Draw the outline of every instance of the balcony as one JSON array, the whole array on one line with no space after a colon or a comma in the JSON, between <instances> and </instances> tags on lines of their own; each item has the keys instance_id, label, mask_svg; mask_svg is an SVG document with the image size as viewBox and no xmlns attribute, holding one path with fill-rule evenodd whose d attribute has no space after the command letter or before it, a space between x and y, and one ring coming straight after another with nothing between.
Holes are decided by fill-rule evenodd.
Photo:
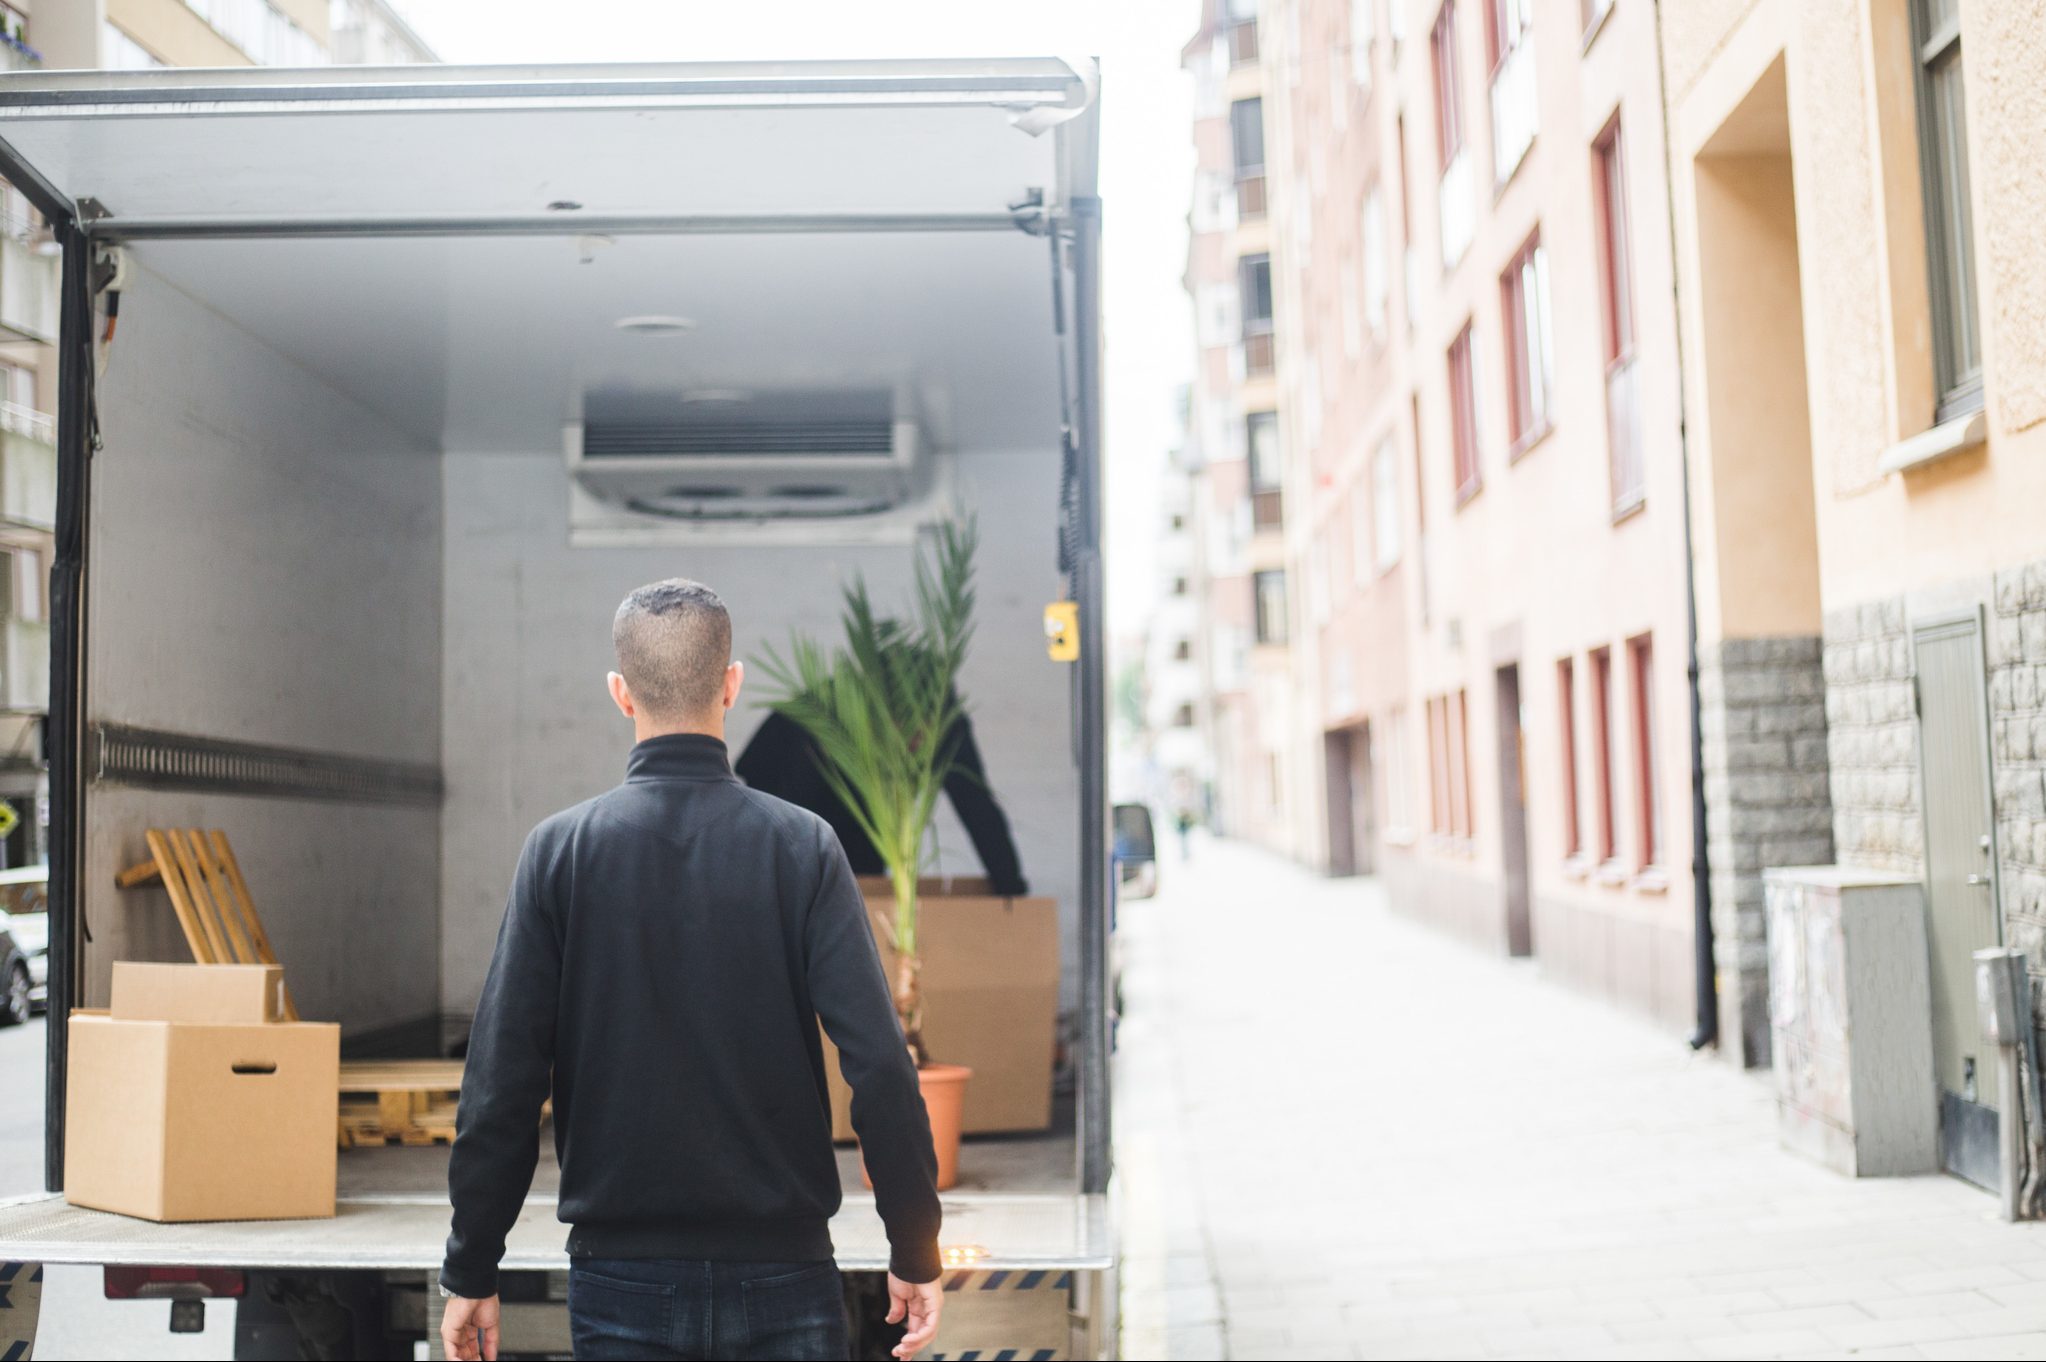
<instances>
[{"instance_id":1,"label":"balcony","mask_svg":"<svg viewBox=\"0 0 2046 1362\"><path fill-rule=\"evenodd\" d=\"M1252 19L1236 23L1229 29L1228 38L1231 66L1243 66L1257 62L1260 54L1256 21Z\"/></svg>"},{"instance_id":2,"label":"balcony","mask_svg":"<svg viewBox=\"0 0 2046 1362\"><path fill-rule=\"evenodd\" d=\"M1269 330L1246 335L1243 340L1244 374L1246 378L1269 377L1275 369L1275 347L1273 335Z\"/></svg>"},{"instance_id":3,"label":"balcony","mask_svg":"<svg viewBox=\"0 0 2046 1362\"><path fill-rule=\"evenodd\" d=\"M1252 525L1254 532L1276 531L1283 528L1283 508L1282 493L1280 489L1253 490L1251 497Z\"/></svg>"},{"instance_id":4,"label":"balcony","mask_svg":"<svg viewBox=\"0 0 2046 1362\"><path fill-rule=\"evenodd\" d=\"M47 530L54 527L57 469L53 419L48 415L11 402L0 402L0 521Z\"/></svg>"},{"instance_id":5,"label":"balcony","mask_svg":"<svg viewBox=\"0 0 2046 1362\"><path fill-rule=\"evenodd\" d=\"M1236 213L1239 222L1264 219L1267 212L1266 178L1261 170L1255 173L1240 175L1235 183Z\"/></svg>"},{"instance_id":6,"label":"balcony","mask_svg":"<svg viewBox=\"0 0 2046 1362\"><path fill-rule=\"evenodd\" d=\"M9 221L5 234L0 234L0 340L55 341L58 327L59 259L54 253L44 254L43 245L16 231L16 224Z\"/></svg>"}]
</instances>

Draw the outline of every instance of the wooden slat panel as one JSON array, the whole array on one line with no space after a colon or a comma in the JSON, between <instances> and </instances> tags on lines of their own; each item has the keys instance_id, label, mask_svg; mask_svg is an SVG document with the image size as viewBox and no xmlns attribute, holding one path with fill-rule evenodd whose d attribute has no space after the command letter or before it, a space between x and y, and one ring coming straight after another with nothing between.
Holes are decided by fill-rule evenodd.
<instances>
[{"instance_id":1,"label":"wooden slat panel","mask_svg":"<svg viewBox=\"0 0 2046 1362\"><path fill-rule=\"evenodd\" d=\"M152 829L145 832L145 838L157 866L161 872L175 912L195 960L202 964L219 963L212 944L188 896L167 838L161 831Z\"/></svg>"}]
</instances>

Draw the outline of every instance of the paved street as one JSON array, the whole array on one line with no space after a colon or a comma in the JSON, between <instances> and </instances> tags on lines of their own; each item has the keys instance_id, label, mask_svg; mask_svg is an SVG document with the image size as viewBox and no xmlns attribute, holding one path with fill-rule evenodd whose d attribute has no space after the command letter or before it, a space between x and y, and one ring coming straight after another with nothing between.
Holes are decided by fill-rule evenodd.
<instances>
[{"instance_id":1,"label":"paved street","mask_svg":"<svg viewBox=\"0 0 2046 1362\"><path fill-rule=\"evenodd\" d=\"M1319 880L1285 863L1227 843L1200 843L1191 866L1167 852L1162 896L1121 910L1125 1011L1120 1036L1117 1136L1125 1229L1125 1357L2046 1357L2046 1227L2001 1224L1991 1198L1945 1177L1852 1181L1778 1150L1768 1087L1609 1007L1544 982L1533 964L1487 957L1390 912L1374 882Z\"/></svg>"}]
</instances>

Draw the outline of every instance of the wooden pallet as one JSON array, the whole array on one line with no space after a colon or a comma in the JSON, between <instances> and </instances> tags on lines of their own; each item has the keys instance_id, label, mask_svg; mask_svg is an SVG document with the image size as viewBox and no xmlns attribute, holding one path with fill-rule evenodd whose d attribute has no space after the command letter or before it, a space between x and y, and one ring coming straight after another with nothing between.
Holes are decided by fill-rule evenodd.
<instances>
[{"instance_id":1,"label":"wooden pallet","mask_svg":"<svg viewBox=\"0 0 2046 1362\"><path fill-rule=\"evenodd\" d=\"M337 1137L341 1148L391 1144L414 1145L447 1144L453 1141L458 1097L463 1071L463 1060L417 1060L350 1061L342 1063L338 1088L342 1094Z\"/></svg>"}]
</instances>

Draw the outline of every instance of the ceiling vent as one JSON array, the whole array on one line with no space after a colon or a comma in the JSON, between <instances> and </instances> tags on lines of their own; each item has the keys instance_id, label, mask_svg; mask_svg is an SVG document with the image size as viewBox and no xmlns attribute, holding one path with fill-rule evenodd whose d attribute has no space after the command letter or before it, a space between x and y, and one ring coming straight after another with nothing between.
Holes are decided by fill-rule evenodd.
<instances>
[{"instance_id":1,"label":"ceiling vent","mask_svg":"<svg viewBox=\"0 0 2046 1362\"><path fill-rule=\"evenodd\" d=\"M681 523L733 523L885 516L924 496L931 484L929 461L916 422L898 415L892 392L757 391L718 394L716 400L590 395L583 420L565 427L568 469L581 492L613 513Z\"/></svg>"}]
</instances>

